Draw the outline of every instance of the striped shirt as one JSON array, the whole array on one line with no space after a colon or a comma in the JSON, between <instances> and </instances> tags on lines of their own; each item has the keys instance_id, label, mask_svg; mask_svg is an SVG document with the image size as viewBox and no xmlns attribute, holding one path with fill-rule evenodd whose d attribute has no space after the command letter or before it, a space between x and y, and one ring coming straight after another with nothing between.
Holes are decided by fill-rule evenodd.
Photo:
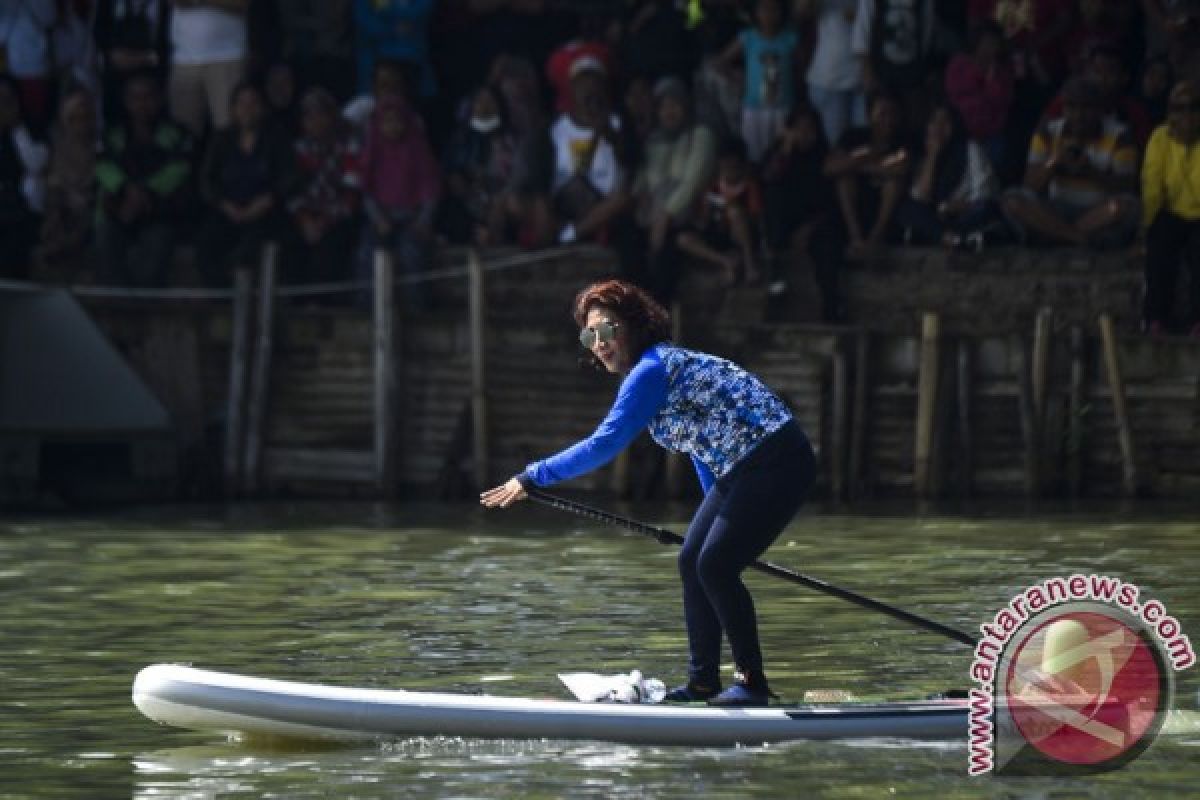
<instances>
[{"instance_id":1,"label":"striped shirt","mask_svg":"<svg viewBox=\"0 0 1200 800\"><path fill-rule=\"evenodd\" d=\"M1137 173L1138 153L1127 127L1110 116L1104 119L1100 133L1082 144L1088 161L1094 170L1116 177L1134 179ZM1046 189L1049 198L1080 209L1093 207L1109 197L1112 192L1092 176L1055 173ZM1031 166L1043 166L1055 153L1061 153L1067 145L1063 130L1065 119L1058 117L1044 122L1033 135L1027 162Z\"/></svg>"}]
</instances>

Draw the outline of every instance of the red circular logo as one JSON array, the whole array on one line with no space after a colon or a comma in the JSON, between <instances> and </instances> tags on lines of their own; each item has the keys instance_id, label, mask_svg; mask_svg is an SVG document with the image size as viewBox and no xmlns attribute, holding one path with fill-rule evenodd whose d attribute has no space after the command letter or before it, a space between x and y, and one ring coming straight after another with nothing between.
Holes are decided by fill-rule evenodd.
<instances>
[{"instance_id":1,"label":"red circular logo","mask_svg":"<svg viewBox=\"0 0 1200 800\"><path fill-rule=\"evenodd\" d=\"M1169 701L1165 668L1157 650L1139 629L1106 612L1089 610L1062 612L1033 627L1012 650L1004 686L1009 711L1020 735L1043 756L1060 763L1101 769L1118 765L1135 757L1150 744L1160 727Z\"/></svg>"}]
</instances>

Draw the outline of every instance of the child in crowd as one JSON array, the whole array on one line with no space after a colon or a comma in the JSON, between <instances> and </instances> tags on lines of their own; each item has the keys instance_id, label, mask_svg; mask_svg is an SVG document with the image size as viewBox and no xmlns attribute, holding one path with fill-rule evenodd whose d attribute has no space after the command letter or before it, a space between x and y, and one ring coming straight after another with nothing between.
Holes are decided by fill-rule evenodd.
<instances>
[{"instance_id":1,"label":"child in crowd","mask_svg":"<svg viewBox=\"0 0 1200 800\"><path fill-rule=\"evenodd\" d=\"M696 228L681 232L678 242L683 251L721 269L724 283L727 287L736 284L741 276L749 284L759 283L761 276L756 257L756 244L762 240L764 207L760 185L753 174L744 143L735 139L727 142L719 149L716 179L702 199Z\"/></svg>"},{"instance_id":2,"label":"child in crowd","mask_svg":"<svg viewBox=\"0 0 1200 800\"><path fill-rule=\"evenodd\" d=\"M795 101L794 61L798 43L797 31L786 26L781 0L758 0L755 7L755 26L744 30L720 56L720 63L726 67L738 59L744 60L744 85L741 132L750 161L758 163L775 135L783 126L787 115Z\"/></svg>"},{"instance_id":3,"label":"child in crowd","mask_svg":"<svg viewBox=\"0 0 1200 800\"><path fill-rule=\"evenodd\" d=\"M358 172L360 153L356 140L339 114L336 100L329 91L319 87L307 90L300 103L301 132L293 147L293 181L288 193L287 204L290 220L288 271L295 282L319 282L345 279L347 275L338 267L346 262L346 254L354 251L357 214L359 207Z\"/></svg>"},{"instance_id":4,"label":"child in crowd","mask_svg":"<svg viewBox=\"0 0 1200 800\"><path fill-rule=\"evenodd\" d=\"M398 275L414 276L423 271L428 263L432 241L432 226L441 189L439 168L426 137L421 119L401 95L387 94L379 97L368 125L361 167L364 204L367 218L360 247L358 277L363 280L371 280L373 257L378 248L391 253ZM409 309L423 306L427 288L418 282L405 287L404 296Z\"/></svg>"}]
</instances>

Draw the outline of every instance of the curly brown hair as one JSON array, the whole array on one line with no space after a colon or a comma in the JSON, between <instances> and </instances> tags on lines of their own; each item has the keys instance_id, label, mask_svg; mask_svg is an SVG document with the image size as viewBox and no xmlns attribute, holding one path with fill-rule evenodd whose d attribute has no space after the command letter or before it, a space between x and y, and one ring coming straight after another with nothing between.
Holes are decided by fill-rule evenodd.
<instances>
[{"instance_id":1,"label":"curly brown hair","mask_svg":"<svg viewBox=\"0 0 1200 800\"><path fill-rule=\"evenodd\" d=\"M624 323L634 361L648 348L656 344L670 339L670 314L645 290L631 283L618 279L606 279L587 286L576 295L573 305L573 318L580 329L585 325L588 313L594 308L602 308L616 314ZM585 361L595 368L602 369L600 362L589 352Z\"/></svg>"}]
</instances>

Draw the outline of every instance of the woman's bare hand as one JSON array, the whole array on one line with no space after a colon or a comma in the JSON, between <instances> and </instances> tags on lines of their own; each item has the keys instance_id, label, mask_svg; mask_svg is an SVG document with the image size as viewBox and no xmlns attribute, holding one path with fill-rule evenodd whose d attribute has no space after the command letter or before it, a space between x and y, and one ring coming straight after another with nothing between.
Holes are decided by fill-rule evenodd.
<instances>
[{"instance_id":1,"label":"woman's bare hand","mask_svg":"<svg viewBox=\"0 0 1200 800\"><path fill-rule=\"evenodd\" d=\"M505 508L518 501L527 498L527 493L517 478L512 478L502 485L492 488L481 493L480 498L482 504L488 507L497 508Z\"/></svg>"}]
</instances>

